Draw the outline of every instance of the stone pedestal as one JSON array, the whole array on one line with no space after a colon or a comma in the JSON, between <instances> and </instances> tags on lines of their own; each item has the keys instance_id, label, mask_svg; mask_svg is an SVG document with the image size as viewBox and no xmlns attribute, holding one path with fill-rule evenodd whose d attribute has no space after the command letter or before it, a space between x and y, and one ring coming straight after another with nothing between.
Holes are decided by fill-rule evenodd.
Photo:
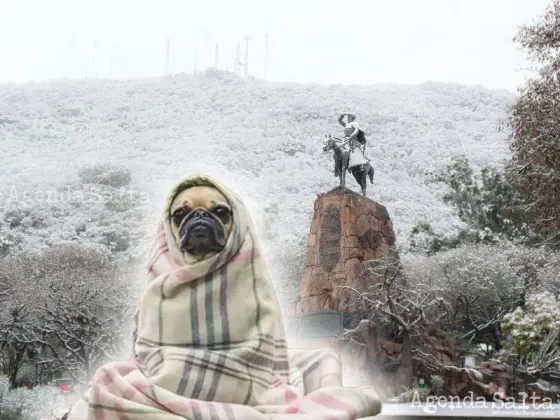
<instances>
[{"instance_id":1,"label":"stone pedestal","mask_svg":"<svg viewBox=\"0 0 560 420\"><path fill-rule=\"evenodd\" d=\"M395 390L396 371L402 358L402 344L394 343L382 327L376 327L364 320L371 316L371 310L365 310L355 303L357 293L365 292L372 284L371 276L362 276L363 269L369 266L368 261L384 259L394 263L398 256L394 247L396 241L391 220L385 206L345 188L337 188L317 198L314 204L314 210L307 242L307 261L299 295L291 321L293 326L290 344L291 348L306 349L331 347L339 353L342 362L344 383L348 386L375 385L380 394L392 395ZM423 350L437 361L446 364L458 365L454 344L446 335L435 330L430 333L430 342ZM341 285L353 290L340 289Z\"/></svg>"},{"instance_id":2,"label":"stone pedestal","mask_svg":"<svg viewBox=\"0 0 560 420\"><path fill-rule=\"evenodd\" d=\"M290 335L290 346L294 348L307 349L331 347L339 353L343 367L343 382L348 386L371 385L374 375L370 369L376 364L376 355L382 351L376 337L371 335L369 330L362 334L365 346L355 346L339 339L344 329L355 329L359 321L367 316L358 305L353 304L356 294L339 287L347 286L359 292L365 292L372 281L362 275L364 265L367 261L394 257L395 236L390 218L385 207L372 200L345 188L336 188L318 197L314 204L314 210L307 242L307 262L293 319L294 327L294 334ZM381 377L376 376L375 380L380 384Z\"/></svg>"},{"instance_id":3,"label":"stone pedestal","mask_svg":"<svg viewBox=\"0 0 560 420\"><path fill-rule=\"evenodd\" d=\"M366 279L361 275L364 262L390 256L392 252L390 248L396 243L391 220L385 207L374 201L345 188L337 188L317 198L314 204L314 211L307 243L307 260L300 293L295 311L296 315L306 312L320 310L334 310L346 313L359 310L351 304L352 293L339 289L339 286L347 286L361 292L367 288Z\"/></svg>"}]
</instances>

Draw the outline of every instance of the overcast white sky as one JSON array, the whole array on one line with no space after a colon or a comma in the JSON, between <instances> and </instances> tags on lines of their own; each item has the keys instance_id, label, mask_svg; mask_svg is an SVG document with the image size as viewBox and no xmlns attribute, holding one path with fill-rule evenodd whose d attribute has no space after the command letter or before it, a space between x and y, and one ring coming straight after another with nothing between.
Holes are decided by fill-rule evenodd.
<instances>
[{"instance_id":1,"label":"overcast white sky","mask_svg":"<svg viewBox=\"0 0 560 420\"><path fill-rule=\"evenodd\" d=\"M197 69L214 65L214 44L219 43L219 67L232 70L237 42L241 41L243 55L244 37L249 35L249 75L264 78L265 34L269 34L268 80L352 84L397 83L419 83L429 80L470 84L514 90L527 74L519 70L526 65L523 55L511 41L519 25L530 22L545 9L550 0L351 0L347 2L339 0L6 0L0 0L0 81L16 82L67 77L134 77L163 75L165 65L165 38L170 37L170 69L172 73L192 72L195 65L195 46L198 41Z\"/></svg>"}]
</instances>

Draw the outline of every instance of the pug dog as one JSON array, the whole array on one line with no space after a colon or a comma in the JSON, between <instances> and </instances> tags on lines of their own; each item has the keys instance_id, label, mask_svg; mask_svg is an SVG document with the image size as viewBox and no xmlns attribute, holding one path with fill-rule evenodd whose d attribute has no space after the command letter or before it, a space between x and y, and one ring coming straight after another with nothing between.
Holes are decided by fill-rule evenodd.
<instances>
[{"instance_id":1,"label":"pug dog","mask_svg":"<svg viewBox=\"0 0 560 420\"><path fill-rule=\"evenodd\" d=\"M169 216L172 231L177 244L183 253L187 263L193 263L207 258L218 253L224 248L232 228L233 214L227 199L217 190L213 186L191 186L178 193L171 203Z\"/></svg>"}]
</instances>

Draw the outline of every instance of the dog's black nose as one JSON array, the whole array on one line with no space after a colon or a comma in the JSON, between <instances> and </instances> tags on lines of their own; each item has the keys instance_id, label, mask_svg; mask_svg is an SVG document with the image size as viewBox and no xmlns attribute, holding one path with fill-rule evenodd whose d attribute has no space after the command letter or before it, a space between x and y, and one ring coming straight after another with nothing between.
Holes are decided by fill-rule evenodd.
<instances>
[{"instance_id":1,"label":"dog's black nose","mask_svg":"<svg viewBox=\"0 0 560 420\"><path fill-rule=\"evenodd\" d=\"M210 216L209 212L202 210L198 210L193 213L192 218L196 219L199 218L206 218Z\"/></svg>"}]
</instances>

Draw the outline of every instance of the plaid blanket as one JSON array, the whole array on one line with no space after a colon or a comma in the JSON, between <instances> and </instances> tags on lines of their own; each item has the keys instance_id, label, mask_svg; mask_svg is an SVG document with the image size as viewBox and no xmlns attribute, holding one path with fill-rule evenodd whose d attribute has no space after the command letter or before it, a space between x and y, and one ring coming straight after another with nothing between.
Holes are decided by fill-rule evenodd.
<instances>
[{"instance_id":1,"label":"plaid blanket","mask_svg":"<svg viewBox=\"0 0 560 420\"><path fill-rule=\"evenodd\" d=\"M220 183L206 176L194 176L180 181L169 194L148 262L145 282L136 317L135 356L127 361L108 364L96 372L89 389L81 401L71 409L68 419L109 420L177 420L266 420L301 419L332 420L353 419L377 415L381 410L381 402L372 387L347 388L341 387L341 367L338 356L330 350L288 351L280 308L256 239L252 221L241 199ZM225 248L217 255L193 264L186 264L170 230L168 210L176 193L191 185L209 184L216 187L228 198L233 212L233 226Z\"/></svg>"}]
</instances>

